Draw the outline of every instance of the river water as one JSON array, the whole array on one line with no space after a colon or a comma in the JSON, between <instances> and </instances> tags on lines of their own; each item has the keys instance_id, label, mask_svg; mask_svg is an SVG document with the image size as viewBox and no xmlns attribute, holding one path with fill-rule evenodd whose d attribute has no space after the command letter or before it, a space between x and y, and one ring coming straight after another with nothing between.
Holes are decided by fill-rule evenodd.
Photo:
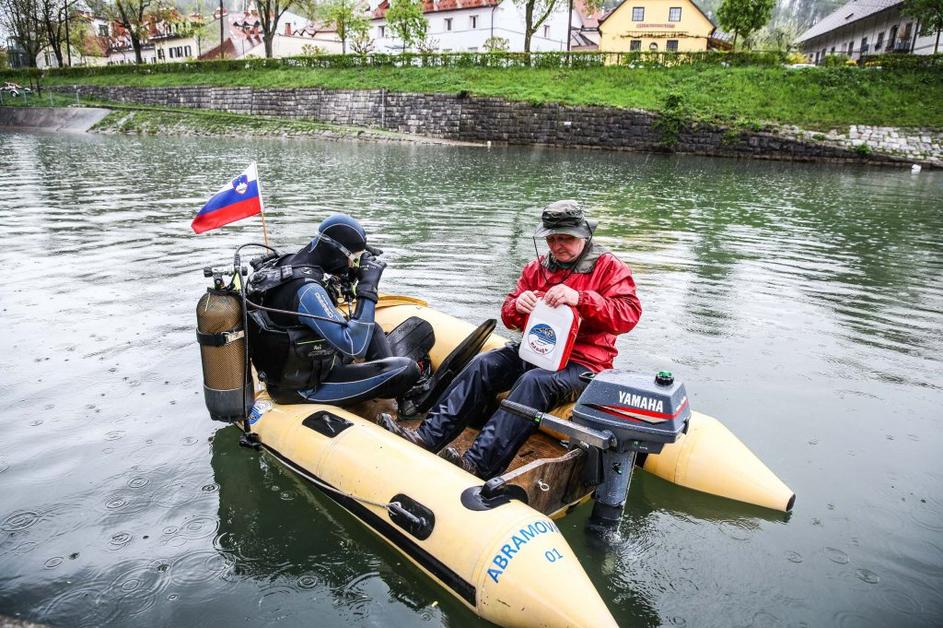
<instances>
[{"instance_id":1,"label":"river water","mask_svg":"<svg viewBox=\"0 0 943 628\"><path fill-rule=\"evenodd\" d=\"M252 159L258 160L272 240L288 249L301 246L329 211L346 211L361 219L390 262L382 288L425 298L434 306L474 322L493 316L522 265L535 254L530 235L540 206L558 198L581 198L601 222L599 238L633 267L645 313L637 329L620 339L617 366L645 371L668 368L685 381L695 409L718 417L799 495L790 517L683 489L637 473L619 539L607 551L588 543L583 531L588 506L559 523L616 618L624 626L930 626L943 624L943 392L943 177L942 173L536 149L84 136L0 133L0 416L0 613L56 625L477 625L477 618L359 524L265 456L238 448L236 431L209 421L203 403L193 309L205 286L201 266L226 263L236 243L261 237L256 218L196 237L188 224L200 204Z\"/></svg>"}]
</instances>

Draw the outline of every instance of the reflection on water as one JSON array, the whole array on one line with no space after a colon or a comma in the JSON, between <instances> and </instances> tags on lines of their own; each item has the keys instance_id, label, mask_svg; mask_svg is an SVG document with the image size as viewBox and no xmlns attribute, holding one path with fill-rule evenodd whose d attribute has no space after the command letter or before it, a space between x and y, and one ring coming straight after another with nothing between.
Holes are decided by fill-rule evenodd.
<instances>
[{"instance_id":1,"label":"reflection on water","mask_svg":"<svg viewBox=\"0 0 943 628\"><path fill-rule=\"evenodd\" d=\"M943 178L941 174L588 152L297 142L0 134L0 259L5 276L0 285L0 400L5 426L0 462L0 613L63 625L269 624L475 625L475 617L347 515L265 457L237 448L235 432L210 423L203 407L192 311L204 285L200 267L225 262L238 242L261 239L255 219L197 237L187 227L197 207L250 159L258 160L272 238L287 249L301 245L330 210L358 215L390 261L385 288L422 297L448 312L476 322L493 316L523 263L532 257L536 208L555 198L580 197L601 222L597 237L633 266L645 312L638 328L620 340L617 366L648 371L669 367L686 381L695 408L719 417L799 494L795 513L787 518L691 492L638 473L619 539L608 552L590 545L582 531L586 507L561 522L561 528L622 625L939 624L943 614L943 513L940 422L943 303Z\"/></svg>"}]
</instances>

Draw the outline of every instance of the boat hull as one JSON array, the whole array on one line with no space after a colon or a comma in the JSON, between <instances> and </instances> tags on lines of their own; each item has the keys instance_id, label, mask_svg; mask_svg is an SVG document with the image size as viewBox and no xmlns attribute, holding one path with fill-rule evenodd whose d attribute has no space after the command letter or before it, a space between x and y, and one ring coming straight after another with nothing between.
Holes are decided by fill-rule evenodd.
<instances>
[{"instance_id":1,"label":"boat hull","mask_svg":"<svg viewBox=\"0 0 943 628\"><path fill-rule=\"evenodd\" d=\"M514 498L489 509L462 497L482 484L480 479L353 414L329 405L276 405L263 393L257 400L249 423L267 452L328 495L483 619L504 626L613 626L617 625L565 539L551 519ZM386 507L393 501L421 513L429 525L416 527Z\"/></svg>"}]
</instances>

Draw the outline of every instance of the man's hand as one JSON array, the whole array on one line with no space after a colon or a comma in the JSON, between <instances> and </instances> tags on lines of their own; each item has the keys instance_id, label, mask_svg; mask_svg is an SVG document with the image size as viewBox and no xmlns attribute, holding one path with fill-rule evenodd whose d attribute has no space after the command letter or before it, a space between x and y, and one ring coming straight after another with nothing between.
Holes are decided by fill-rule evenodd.
<instances>
[{"instance_id":1,"label":"man's hand","mask_svg":"<svg viewBox=\"0 0 943 628\"><path fill-rule=\"evenodd\" d=\"M371 300L375 302L378 300L377 288L386 263L374 256L368 252L364 252L360 259L360 267L358 273L358 282L356 292L357 297Z\"/></svg>"},{"instance_id":2,"label":"man's hand","mask_svg":"<svg viewBox=\"0 0 943 628\"><path fill-rule=\"evenodd\" d=\"M563 284L559 284L549 289L543 298L546 303L552 307L564 304L574 306L578 305L579 299L579 292Z\"/></svg>"},{"instance_id":3,"label":"man's hand","mask_svg":"<svg viewBox=\"0 0 943 628\"><path fill-rule=\"evenodd\" d=\"M533 309L539 299L539 297L532 291L528 290L521 293L517 298L515 302L515 307L518 312L522 314L529 314Z\"/></svg>"}]
</instances>

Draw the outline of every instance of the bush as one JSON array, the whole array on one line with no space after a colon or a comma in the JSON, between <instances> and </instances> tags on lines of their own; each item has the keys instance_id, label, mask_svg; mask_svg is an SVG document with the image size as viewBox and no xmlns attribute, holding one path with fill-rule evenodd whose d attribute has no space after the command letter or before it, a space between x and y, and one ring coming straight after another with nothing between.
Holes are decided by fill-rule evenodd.
<instances>
[{"instance_id":1,"label":"bush","mask_svg":"<svg viewBox=\"0 0 943 628\"><path fill-rule=\"evenodd\" d=\"M418 53L324 54L309 46L303 56L289 58L193 61L180 63L135 64L7 71L0 71L0 76L51 75L62 77L80 77L125 74L192 73L294 68L323 69L365 67L417 67L588 68L616 64L637 67L669 67L704 64L732 66L773 66L782 64L788 59L785 52L642 52L608 53L595 51L585 52L540 52L528 53L500 51L447 53L426 51Z\"/></svg>"},{"instance_id":2,"label":"bush","mask_svg":"<svg viewBox=\"0 0 943 628\"><path fill-rule=\"evenodd\" d=\"M821 64L826 67L840 67L845 66L848 59L844 54L827 54L824 58Z\"/></svg>"},{"instance_id":3,"label":"bush","mask_svg":"<svg viewBox=\"0 0 943 628\"><path fill-rule=\"evenodd\" d=\"M872 55L866 56L862 58L860 64L866 67L878 67L892 69L914 70L919 69L930 69L943 70L943 53L932 55L894 54Z\"/></svg>"}]
</instances>

